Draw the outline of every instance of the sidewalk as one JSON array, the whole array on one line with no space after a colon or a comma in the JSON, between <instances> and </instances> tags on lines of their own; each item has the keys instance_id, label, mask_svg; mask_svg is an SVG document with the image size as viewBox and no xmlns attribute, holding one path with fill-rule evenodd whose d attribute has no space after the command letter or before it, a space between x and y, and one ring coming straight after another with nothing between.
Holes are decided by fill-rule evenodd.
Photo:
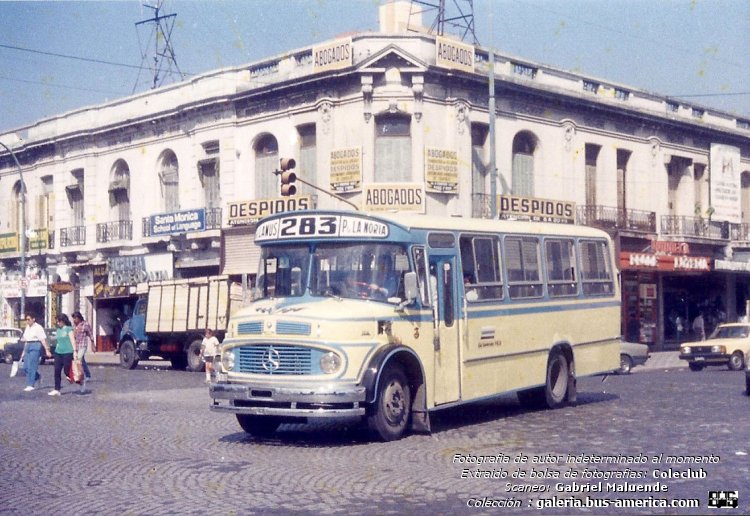
<instances>
[{"instance_id":1,"label":"sidewalk","mask_svg":"<svg viewBox=\"0 0 750 516\"><path fill-rule=\"evenodd\" d=\"M652 352L647 362L642 366L635 366L632 371L635 372L650 370L654 370L680 368L687 368L688 366L687 361L679 359L679 351L664 351L662 352Z\"/></svg>"}]
</instances>

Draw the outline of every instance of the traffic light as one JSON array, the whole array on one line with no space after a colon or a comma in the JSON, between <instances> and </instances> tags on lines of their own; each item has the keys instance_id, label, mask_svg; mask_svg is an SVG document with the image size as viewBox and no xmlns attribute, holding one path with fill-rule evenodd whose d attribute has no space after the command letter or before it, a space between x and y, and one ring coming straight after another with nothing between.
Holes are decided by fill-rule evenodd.
<instances>
[{"instance_id":1,"label":"traffic light","mask_svg":"<svg viewBox=\"0 0 750 516\"><path fill-rule=\"evenodd\" d=\"M297 191L295 184L296 178L296 174L293 170L297 164L293 158L281 158L280 161L281 189L281 196L294 196Z\"/></svg>"}]
</instances>

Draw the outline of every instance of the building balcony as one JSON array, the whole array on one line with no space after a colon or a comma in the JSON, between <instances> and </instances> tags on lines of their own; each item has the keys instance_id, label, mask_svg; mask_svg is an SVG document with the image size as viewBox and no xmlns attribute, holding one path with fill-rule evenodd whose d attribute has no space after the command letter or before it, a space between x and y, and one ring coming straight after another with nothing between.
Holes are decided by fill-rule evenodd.
<instances>
[{"instance_id":1,"label":"building balcony","mask_svg":"<svg viewBox=\"0 0 750 516\"><path fill-rule=\"evenodd\" d=\"M133 227L132 220L121 220L105 223L98 223L96 226L96 235L97 243L103 243L115 241L132 240L132 229Z\"/></svg>"},{"instance_id":2,"label":"building balcony","mask_svg":"<svg viewBox=\"0 0 750 516\"><path fill-rule=\"evenodd\" d=\"M714 221L705 218L684 216L666 215L661 217L661 227L660 231L662 235L699 238L718 240L726 240L730 239L730 225L728 222Z\"/></svg>"},{"instance_id":3,"label":"building balcony","mask_svg":"<svg viewBox=\"0 0 750 516\"><path fill-rule=\"evenodd\" d=\"M642 210L624 209L613 207L596 205L578 206L576 212L576 218L577 224L589 226L607 230L627 230L651 233L656 233L656 213Z\"/></svg>"},{"instance_id":4,"label":"building balcony","mask_svg":"<svg viewBox=\"0 0 750 516\"><path fill-rule=\"evenodd\" d=\"M68 247L72 246L85 245L86 241L86 226L72 226L74 227L60 228L60 247Z\"/></svg>"}]
</instances>

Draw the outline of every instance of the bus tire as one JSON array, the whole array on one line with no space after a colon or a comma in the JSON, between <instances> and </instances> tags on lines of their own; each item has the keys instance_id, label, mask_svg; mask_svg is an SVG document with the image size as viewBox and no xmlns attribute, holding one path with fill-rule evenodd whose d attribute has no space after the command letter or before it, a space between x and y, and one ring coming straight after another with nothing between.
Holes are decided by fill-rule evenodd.
<instances>
[{"instance_id":1,"label":"bus tire","mask_svg":"<svg viewBox=\"0 0 750 516\"><path fill-rule=\"evenodd\" d=\"M190 371L197 372L202 372L205 368L205 363L203 362L201 349L202 339L200 338L195 338L190 344L186 350L187 364Z\"/></svg>"},{"instance_id":2,"label":"bus tire","mask_svg":"<svg viewBox=\"0 0 750 516\"><path fill-rule=\"evenodd\" d=\"M411 390L405 374L399 365L388 365L379 379L376 398L370 409L367 420L369 428L384 441L392 441L401 438L409 425L411 414Z\"/></svg>"},{"instance_id":3,"label":"bus tire","mask_svg":"<svg viewBox=\"0 0 750 516\"><path fill-rule=\"evenodd\" d=\"M274 434L277 430L281 420L275 417L250 415L246 414L236 414L237 421L243 430L244 431L249 434L261 437L268 437Z\"/></svg>"},{"instance_id":4,"label":"bus tire","mask_svg":"<svg viewBox=\"0 0 750 516\"><path fill-rule=\"evenodd\" d=\"M546 406L551 409L559 408L566 405L569 384L570 366L565 356L558 350L553 350L548 359L544 392Z\"/></svg>"},{"instance_id":5,"label":"bus tire","mask_svg":"<svg viewBox=\"0 0 750 516\"><path fill-rule=\"evenodd\" d=\"M132 370L137 366L139 359L138 353L136 351L133 341L128 339L123 341L120 345L119 349L120 361L121 367Z\"/></svg>"}]
</instances>

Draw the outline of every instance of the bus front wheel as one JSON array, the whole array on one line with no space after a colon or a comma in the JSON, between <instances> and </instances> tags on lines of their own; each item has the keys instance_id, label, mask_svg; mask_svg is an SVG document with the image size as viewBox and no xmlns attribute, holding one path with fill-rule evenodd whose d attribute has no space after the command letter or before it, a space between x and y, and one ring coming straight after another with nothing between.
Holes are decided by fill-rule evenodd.
<instances>
[{"instance_id":1,"label":"bus front wheel","mask_svg":"<svg viewBox=\"0 0 750 516\"><path fill-rule=\"evenodd\" d=\"M403 435L408 426L411 414L411 391L405 374L400 366L391 365L387 367L379 379L376 399L371 408L371 412L368 417L368 424L371 430L377 434L384 441L390 441L398 439Z\"/></svg>"}]
</instances>

